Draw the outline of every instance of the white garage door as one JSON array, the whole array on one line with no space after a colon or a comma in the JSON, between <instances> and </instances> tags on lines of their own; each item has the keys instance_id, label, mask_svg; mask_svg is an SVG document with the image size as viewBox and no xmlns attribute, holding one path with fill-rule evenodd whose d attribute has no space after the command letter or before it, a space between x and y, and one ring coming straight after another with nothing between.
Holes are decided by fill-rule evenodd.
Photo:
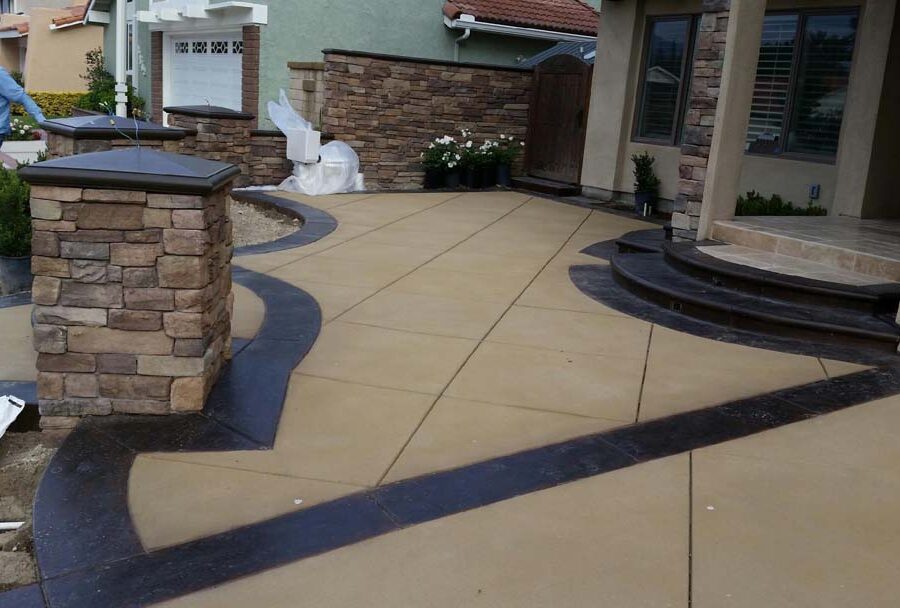
<instances>
[{"instance_id":1,"label":"white garage door","mask_svg":"<svg viewBox=\"0 0 900 608\"><path fill-rule=\"evenodd\" d=\"M236 110L242 110L242 59L243 45L240 33L210 33L204 34L171 36L171 68L165 105L207 105L220 106Z\"/></svg>"}]
</instances>

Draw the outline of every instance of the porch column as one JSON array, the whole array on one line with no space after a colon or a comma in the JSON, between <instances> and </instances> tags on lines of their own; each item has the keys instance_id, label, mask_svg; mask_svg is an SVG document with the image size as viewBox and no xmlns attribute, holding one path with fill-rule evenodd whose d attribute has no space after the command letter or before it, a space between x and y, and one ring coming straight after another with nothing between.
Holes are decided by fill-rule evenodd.
<instances>
[{"instance_id":1,"label":"porch column","mask_svg":"<svg viewBox=\"0 0 900 608\"><path fill-rule=\"evenodd\" d=\"M628 127L628 118L626 114L629 92L633 90L631 70L635 35L638 30L638 8L641 3L636 0L624 2L602 2L595 63L592 84L592 98L596 101L590 105L581 182L586 187L598 190L597 195L610 199L618 188L616 181L619 166L624 162L624 144Z\"/></svg>"},{"instance_id":2,"label":"porch column","mask_svg":"<svg viewBox=\"0 0 900 608\"><path fill-rule=\"evenodd\" d=\"M900 217L894 187L900 121L895 118L898 94L897 82L900 58L900 20L896 0L885 0L881 2L868 2L862 7L857 30L858 39L839 141L836 182L833 215L844 215L856 217Z\"/></svg>"},{"instance_id":3,"label":"porch column","mask_svg":"<svg viewBox=\"0 0 900 608\"><path fill-rule=\"evenodd\" d=\"M714 220L731 218L734 214L745 147L745 141L755 80L766 3L759 0L704 0L704 11L694 64L689 110L686 122L680 169L679 195L676 203L682 209L673 215L672 222L676 235L686 238L703 239L709 236Z\"/></svg>"}]
</instances>

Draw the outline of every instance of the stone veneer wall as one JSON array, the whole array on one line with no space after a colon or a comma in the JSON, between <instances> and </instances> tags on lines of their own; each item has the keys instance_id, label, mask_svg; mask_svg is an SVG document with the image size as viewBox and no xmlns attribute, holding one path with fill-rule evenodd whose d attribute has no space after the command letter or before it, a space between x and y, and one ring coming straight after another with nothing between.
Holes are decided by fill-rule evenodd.
<instances>
[{"instance_id":1,"label":"stone veneer wall","mask_svg":"<svg viewBox=\"0 0 900 608\"><path fill-rule=\"evenodd\" d=\"M47 155L48 159L58 158L75 154L115 150L116 149L133 147L134 143L127 139L77 139L56 133L47 132ZM146 139L142 138L140 142L142 147L169 152L177 152L179 148L179 141Z\"/></svg>"},{"instance_id":2,"label":"stone veneer wall","mask_svg":"<svg viewBox=\"0 0 900 608\"><path fill-rule=\"evenodd\" d=\"M695 240L699 224L711 144L713 133L724 59L729 15L729 0L706 0L700 23L696 50L693 63L692 81L685 121L684 135L679 166L679 186L671 221L674 236Z\"/></svg>"},{"instance_id":3,"label":"stone veneer wall","mask_svg":"<svg viewBox=\"0 0 900 608\"><path fill-rule=\"evenodd\" d=\"M325 64L321 62L288 62L290 81L288 96L294 108L307 120L317 127L322 124L322 116L325 92L324 75Z\"/></svg>"},{"instance_id":4,"label":"stone veneer wall","mask_svg":"<svg viewBox=\"0 0 900 608\"><path fill-rule=\"evenodd\" d=\"M335 50L325 50L325 105L322 130L336 139L350 144L359 155L369 189L412 189L421 187L423 176L420 154L429 141L444 134L458 135L460 128L469 128L477 139L496 138L502 133L522 139L526 136L532 72L524 69L436 61Z\"/></svg>"},{"instance_id":5,"label":"stone veneer wall","mask_svg":"<svg viewBox=\"0 0 900 608\"><path fill-rule=\"evenodd\" d=\"M230 324L232 305L230 261L232 250L231 225L227 211L227 187L206 196L161 194L134 191L42 186L31 186L33 229L32 250L34 343L37 354L39 412L53 423L60 417L109 414L114 412L156 414L200 410L230 351Z\"/></svg>"},{"instance_id":6,"label":"stone veneer wall","mask_svg":"<svg viewBox=\"0 0 900 608\"><path fill-rule=\"evenodd\" d=\"M241 175L235 182L235 186L264 185L277 185L292 173L293 165L286 157L286 138L278 131L253 130L253 115L236 112L234 117L208 116L196 116L169 112L169 126L184 129L189 133L183 140L174 143L178 144L176 152L237 165L241 170Z\"/></svg>"}]
</instances>

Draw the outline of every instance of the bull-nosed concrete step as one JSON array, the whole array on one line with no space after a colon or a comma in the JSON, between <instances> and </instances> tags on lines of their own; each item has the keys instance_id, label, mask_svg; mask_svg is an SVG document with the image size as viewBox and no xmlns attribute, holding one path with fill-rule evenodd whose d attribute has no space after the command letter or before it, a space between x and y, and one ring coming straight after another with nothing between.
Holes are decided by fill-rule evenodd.
<instances>
[{"instance_id":1,"label":"bull-nosed concrete step","mask_svg":"<svg viewBox=\"0 0 900 608\"><path fill-rule=\"evenodd\" d=\"M616 280L631 291L672 310L694 317L737 328L813 340L820 342L844 344L895 352L900 341L900 328L889 320L863 312L831 307L797 303L751 295L723 287L719 287L690 276L669 265L661 253L644 253L626 254L620 253L613 256L611 266Z\"/></svg>"},{"instance_id":2,"label":"bull-nosed concrete step","mask_svg":"<svg viewBox=\"0 0 900 608\"><path fill-rule=\"evenodd\" d=\"M662 247L668 263L695 278L719 287L724 287L752 295L822 306L834 306L876 314L888 314L896 312L900 303L900 284L892 283L862 286L828 282L798 276L788 275L734 263L708 255L698 248L720 245L717 241L695 242L665 242Z\"/></svg>"}]
</instances>

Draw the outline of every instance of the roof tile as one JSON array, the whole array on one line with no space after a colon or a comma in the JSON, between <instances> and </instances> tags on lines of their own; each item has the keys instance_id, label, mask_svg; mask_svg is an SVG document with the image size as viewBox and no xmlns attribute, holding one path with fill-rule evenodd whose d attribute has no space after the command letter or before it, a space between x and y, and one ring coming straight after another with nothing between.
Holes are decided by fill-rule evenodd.
<instances>
[{"instance_id":1,"label":"roof tile","mask_svg":"<svg viewBox=\"0 0 900 608\"><path fill-rule=\"evenodd\" d=\"M462 14L470 14L480 21L585 35L596 35L598 28L598 14L592 7L582 0L451 0L444 4L444 14L451 19L457 18Z\"/></svg>"}]
</instances>

